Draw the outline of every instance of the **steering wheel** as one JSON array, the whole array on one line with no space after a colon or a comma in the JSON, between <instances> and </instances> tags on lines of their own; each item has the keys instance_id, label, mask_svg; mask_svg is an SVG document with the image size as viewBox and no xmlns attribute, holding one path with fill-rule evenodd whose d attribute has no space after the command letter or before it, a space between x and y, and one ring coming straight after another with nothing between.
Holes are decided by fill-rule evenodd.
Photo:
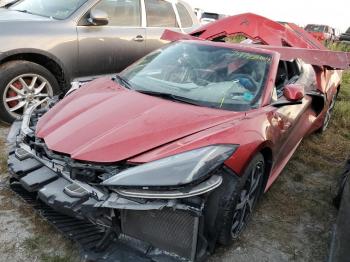
<instances>
[{"instance_id":1,"label":"steering wheel","mask_svg":"<svg viewBox=\"0 0 350 262\"><path fill-rule=\"evenodd\" d=\"M256 83L252 77L246 74L234 74L232 78L232 80L233 80L237 79L240 83L245 88L251 92L255 94L258 90L258 87Z\"/></svg>"},{"instance_id":2,"label":"steering wheel","mask_svg":"<svg viewBox=\"0 0 350 262\"><path fill-rule=\"evenodd\" d=\"M184 83L189 80L195 83L198 82L199 77L197 72L196 69L200 64L197 60L192 57L190 58L187 56L183 56L179 58L178 62L182 72L179 74L181 77L181 79L177 80L181 83ZM177 73L173 71L171 72L167 72L173 75Z\"/></svg>"}]
</instances>

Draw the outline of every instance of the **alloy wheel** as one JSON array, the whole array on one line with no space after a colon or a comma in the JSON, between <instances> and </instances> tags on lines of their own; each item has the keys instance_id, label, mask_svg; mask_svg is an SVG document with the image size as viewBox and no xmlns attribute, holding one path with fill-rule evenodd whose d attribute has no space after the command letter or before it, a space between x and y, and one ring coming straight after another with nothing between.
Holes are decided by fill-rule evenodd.
<instances>
[{"instance_id":1,"label":"alloy wheel","mask_svg":"<svg viewBox=\"0 0 350 262\"><path fill-rule=\"evenodd\" d=\"M263 178L264 168L264 163L260 161L256 163L256 164L250 173L240 194L239 199L234 212L231 231L231 235L233 239L238 238L245 227L250 216L251 215L259 196L260 192L260 186Z\"/></svg>"},{"instance_id":2,"label":"alloy wheel","mask_svg":"<svg viewBox=\"0 0 350 262\"><path fill-rule=\"evenodd\" d=\"M48 97L53 96L53 89L49 81L40 75L36 74L23 74L12 79L6 87L3 96L3 101L5 108L9 114L15 118L19 118L26 110L29 106L42 100Z\"/></svg>"}]
</instances>

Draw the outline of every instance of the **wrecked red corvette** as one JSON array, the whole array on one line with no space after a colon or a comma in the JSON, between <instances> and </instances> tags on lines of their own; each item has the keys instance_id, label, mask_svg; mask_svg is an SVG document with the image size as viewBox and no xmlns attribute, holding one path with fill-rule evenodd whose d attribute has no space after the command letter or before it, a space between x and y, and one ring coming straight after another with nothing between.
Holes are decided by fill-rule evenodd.
<instances>
[{"instance_id":1,"label":"wrecked red corvette","mask_svg":"<svg viewBox=\"0 0 350 262\"><path fill-rule=\"evenodd\" d=\"M312 132L326 130L340 85L341 69L349 67L349 59L345 53L328 51L308 37L307 33L291 24L284 26L250 13L221 20L203 27L189 36L166 31L164 38L177 41L148 55L111 79L103 78L90 82L60 101L53 100L30 107L26 112L22 121L14 123L8 140L15 142L8 159L12 187L16 192L36 200L43 214L61 230L83 242L84 255L92 260L115 261L166 261L181 260L200 261L213 251L218 243L227 245L239 237L246 225L258 200L278 176L303 138ZM261 45L250 45L221 43L226 36L242 33Z\"/></svg>"}]
</instances>

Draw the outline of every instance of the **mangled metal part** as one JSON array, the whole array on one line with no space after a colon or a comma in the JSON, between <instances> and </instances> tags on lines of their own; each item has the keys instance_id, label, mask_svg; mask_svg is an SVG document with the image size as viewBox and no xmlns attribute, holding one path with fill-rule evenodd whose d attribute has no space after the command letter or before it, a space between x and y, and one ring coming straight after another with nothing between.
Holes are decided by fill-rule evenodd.
<instances>
[{"instance_id":1,"label":"mangled metal part","mask_svg":"<svg viewBox=\"0 0 350 262\"><path fill-rule=\"evenodd\" d=\"M293 24L288 24L286 26L262 16L250 13L246 13L225 18L213 23L201 27L190 34L192 36L207 40L221 40L226 37L238 35L242 35L255 41L266 45L279 46L284 46L314 49L326 49L323 45L315 39L308 36L307 32Z\"/></svg>"},{"instance_id":2,"label":"mangled metal part","mask_svg":"<svg viewBox=\"0 0 350 262\"><path fill-rule=\"evenodd\" d=\"M151 199L147 201L143 199L122 197L116 193L108 193L86 183L73 179L65 167L69 163L52 152L48 155L43 155L35 149L43 147L43 143L37 142L30 146L25 135L20 140L16 149L9 154L9 170L13 177L12 181L17 189L29 193L46 208L50 207L60 213L60 216L68 215L62 220L79 225L86 222L80 220L92 221L98 225L97 229L91 229L94 233L90 236L94 239L93 246L82 246L82 253L84 257L96 261L125 261L125 259L135 261L194 261L196 256L199 220L202 215L203 206L200 202L197 206L183 203L175 199ZM117 226L112 229L113 219L109 214L112 210L120 213L122 226L120 234ZM135 250L133 244L137 238L143 239L145 248ZM63 225L63 232L69 236L81 235L73 226L70 232ZM166 221L170 216L178 219L170 227L165 223L159 225L160 220ZM211 189L220 185L222 181L221 177L209 184ZM55 220L56 214L53 219L48 217L60 229L59 221ZM140 234L145 230L157 230L146 235ZM168 232L162 240L156 236L164 232ZM22 128L29 128L31 121L26 121ZM147 216L148 227L143 226ZM134 231L135 226L141 226L140 230ZM108 249L99 250L100 245ZM71 217L79 220L73 223ZM135 223L129 224L132 219ZM180 239L185 235L186 239ZM144 219L139 222L139 218ZM86 227L82 227L83 232ZM110 235L115 236L110 239Z\"/></svg>"},{"instance_id":3,"label":"mangled metal part","mask_svg":"<svg viewBox=\"0 0 350 262\"><path fill-rule=\"evenodd\" d=\"M254 47L278 52L281 56L281 60L290 61L296 59L300 59L307 63L315 66L344 70L350 68L350 53L346 52L332 51L326 48L303 29L292 23L281 24L264 17L248 13L229 17L211 24L206 25L191 33L189 35L165 30L162 39L170 41L187 40L200 40L223 41L223 39L230 36L243 35L255 42L261 43L258 45L254 45ZM240 46L243 44L231 44Z\"/></svg>"},{"instance_id":4,"label":"mangled metal part","mask_svg":"<svg viewBox=\"0 0 350 262\"><path fill-rule=\"evenodd\" d=\"M280 59L282 60L289 61L297 59L302 59L305 63L321 67L327 67L333 69L337 69L344 70L350 68L350 53L346 52L325 50L300 48L279 46L261 45L257 45L248 45L252 48L256 48L274 51L280 54ZM189 40L198 40L205 41L205 40L175 32L169 30L165 30L162 39L170 41ZM242 44L229 43L233 46L242 47Z\"/></svg>"},{"instance_id":5,"label":"mangled metal part","mask_svg":"<svg viewBox=\"0 0 350 262\"><path fill-rule=\"evenodd\" d=\"M264 46L261 45L256 47L258 47L263 49L270 50L278 52L281 56L281 60L291 61L297 59L302 59L305 63L310 64L315 66L326 67L333 69L337 69L344 70L350 68L350 53L337 51L323 50L311 49L288 47Z\"/></svg>"}]
</instances>

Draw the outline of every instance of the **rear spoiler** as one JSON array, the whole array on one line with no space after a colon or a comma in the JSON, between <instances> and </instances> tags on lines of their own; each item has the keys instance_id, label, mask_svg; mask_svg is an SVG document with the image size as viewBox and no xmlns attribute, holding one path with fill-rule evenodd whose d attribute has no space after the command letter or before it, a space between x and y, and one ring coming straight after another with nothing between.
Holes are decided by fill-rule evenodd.
<instances>
[{"instance_id":1,"label":"rear spoiler","mask_svg":"<svg viewBox=\"0 0 350 262\"><path fill-rule=\"evenodd\" d=\"M344 52L335 51L331 51L327 49L313 49L309 48L289 47L282 46L260 45L234 44L232 42L232 46L246 46L278 52L281 56L281 60L285 60L288 61L296 59L302 59L305 63L321 67L327 67L331 69L335 69L344 70L350 68L350 53ZM194 40L205 41L207 40L190 35L180 33L168 30L165 30L161 38L161 39L169 41L190 40Z\"/></svg>"}]
</instances>

